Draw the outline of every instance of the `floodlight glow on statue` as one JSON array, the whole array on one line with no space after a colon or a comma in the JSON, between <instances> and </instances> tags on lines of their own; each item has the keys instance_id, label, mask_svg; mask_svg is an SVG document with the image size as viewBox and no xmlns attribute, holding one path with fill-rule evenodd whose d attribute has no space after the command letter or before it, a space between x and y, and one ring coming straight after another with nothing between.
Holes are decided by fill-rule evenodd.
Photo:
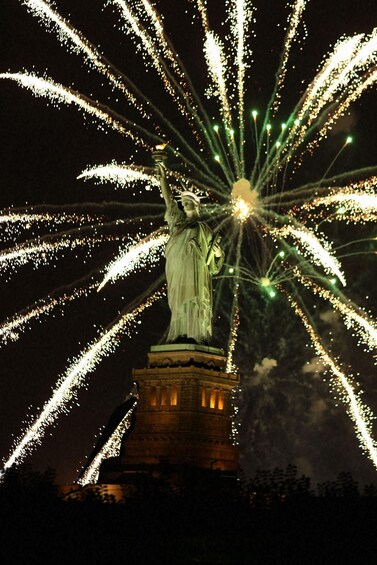
<instances>
[{"instance_id":1,"label":"floodlight glow on statue","mask_svg":"<svg viewBox=\"0 0 377 565\"><path fill-rule=\"evenodd\" d=\"M122 29L141 53L146 71L158 73L167 97L161 109L161 95L145 79L140 88L112 64L46 0L23 0L23 4L93 69L103 75L118 97L123 96L139 117L133 122L103 103L45 77L25 72L3 72L0 77L12 81L58 104L68 104L87 114L103 128L111 129L143 152L146 164L157 143L169 143L169 188L162 165L157 165L159 180L153 167L111 163L88 168L79 178L115 183L125 189L138 185L156 192L155 204L145 204L149 220L138 217L141 226L138 238L129 238L95 281L88 279L87 284L72 284L72 289L62 289L62 297L49 296L0 325L0 340L13 339L35 319L43 317L60 305L128 275L139 268L149 267L161 258L165 244L176 262L180 256L173 236L178 228L172 194L178 191L181 182L205 196L208 201L204 221L178 215L178 221L201 230L205 244L182 231L183 248L198 255L190 264L206 265L210 233L221 233L227 268L219 283L219 295L225 281L231 285L233 301L229 308L228 368L233 368L240 314L238 298L246 286L254 285L256 291L270 297L286 297L303 323L315 350L322 360L353 421L360 444L377 467L377 446L372 436L371 413L362 403L349 368L343 368L315 327L305 307L305 295L319 297L335 310L369 352L377 349L377 324L368 313L352 303L334 283L338 281L345 287L346 278L337 249L323 231L323 226L332 222L349 222L356 225L377 221L376 167L314 180L303 186L295 184L295 172L302 168L336 122L363 93L377 82L377 28L370 33L341 38L324 58L316 74L298 98L298 102L281 126L276 123L289 66L289 56L294 46L307 0L296 0L292 3L275 87L261 124L255 109L249 116L245 108L246 85L253 84L248 72L251 65L251 25L253 21L253 8L249 0L224 0L227 16L220 36L211 29L205 1L187 0L187 6L195 11L193 22L194 40L201 39L208 81L206 93L211 100L210 115L219 115L219 124L213 121L193 85L183 64L184 54L178 54L164 30L163 19L149 0L110 0L107 4L117 9ZM103 356L113 350L121 332L129 333L133 320L162 293L140 296L139 307L128 311L81 353L59 382L52 398L16 443L5 467L18 462L40 441L47 426L70 405L76 390ZM0 253L0 269L17 268L31 259L45 263L62 249L73 249L78 245L101 245L104 227L119 226L119 222L99 220L94 213L91 219L68 216L78 227L43 238L29 239ZM10 239L14 230L36 222L54 226L62 221L62 214L44 207L5 211L3 223ZM180 328L181 312L187 301L172 296L181 285L170 281L170 261L168 257L169 302L173 310L170 340L192 331ZM159 182L164 193L171 239L163 226L150 227L151 218L158 224L156 209ZM221 262L221 252L216 242L209 265L207 281ZM184 199L186 216L196 212L195 196ZM209 332L200 328L191 333L197 341L208 341ZM211 318L210 291L204 296L206 317ZM331 163L350 145L348 137ZM250 120L253 142L246 134ZM106 217L106 203L101 206L101 214ZM61 395L61 384L70 383ZM124 222L125 236L129 225Z\"/></svg>"}]
</instances>

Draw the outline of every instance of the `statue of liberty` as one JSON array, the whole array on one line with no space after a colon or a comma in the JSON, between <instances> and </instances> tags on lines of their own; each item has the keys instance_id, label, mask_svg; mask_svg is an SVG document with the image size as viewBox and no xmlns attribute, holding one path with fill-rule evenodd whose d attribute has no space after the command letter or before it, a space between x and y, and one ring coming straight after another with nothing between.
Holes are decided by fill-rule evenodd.
<instances>
[{"instance_id":1,"label":"statue of liberty","mask_svg":"<svg viewBox=\"0 0 377 565\"><path fill-rule=\"evenodd\" d=\"M158 160L158 155L156 151L153 156L156 162L156 170L159 177L161 190L166 206L165 218L169 228L170 237L167 243L165 253L168 302L171 313L171 318L167 342L174 343L188 343L209 344L212 336L212 276L220 271L223 261L223 253L210 227L204 222L200 220L199 210L200 200L196 194L190 191L182 191L181 196L182 211L175 199L166 179L166 171L162 160Z\"/></svg>"}]
</instances>

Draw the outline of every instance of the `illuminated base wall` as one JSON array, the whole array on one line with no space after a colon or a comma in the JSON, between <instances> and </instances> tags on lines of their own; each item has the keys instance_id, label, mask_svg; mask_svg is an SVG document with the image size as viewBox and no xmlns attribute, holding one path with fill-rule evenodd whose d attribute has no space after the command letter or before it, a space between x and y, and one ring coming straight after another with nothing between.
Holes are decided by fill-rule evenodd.
<instances>
[{"instance_id":1,"label":"illuminated base wall","mask_svg":"<svg viewBox=\"0 0 377 565\"><path fill-rule=\"evenodd\" d=\"M161 346L153 346L148 356L148 367L141 369L134 369L133 377L139 386L139 399L136 415L136 426L124 445L121 462L123 469L141 465L154 465L165 462L174 465L188 464L196 467L226 471L235 471L238 467L238 449L231 442L231 398L232 390L239 382L238 375L225 372L225 358L222 350L204 346L189 344L170 344Z\"/></svg>"}]
</instances>

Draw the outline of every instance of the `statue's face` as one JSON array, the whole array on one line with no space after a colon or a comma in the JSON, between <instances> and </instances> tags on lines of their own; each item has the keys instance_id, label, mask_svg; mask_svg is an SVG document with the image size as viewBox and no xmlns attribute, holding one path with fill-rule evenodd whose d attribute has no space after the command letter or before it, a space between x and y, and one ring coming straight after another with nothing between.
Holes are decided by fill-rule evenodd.
<instances>
[{"instance_id":1,"label":"statue's face","mask_svg":"<svg viewBox=\"0 0 377 565\"><path fill-rule=\"evenodd\" d=\"M195 202L195 201L190 198L183 198L182 201L182 205L186 216L190 218L199 214L199 207Z\"/></svg>"}]
</instances>

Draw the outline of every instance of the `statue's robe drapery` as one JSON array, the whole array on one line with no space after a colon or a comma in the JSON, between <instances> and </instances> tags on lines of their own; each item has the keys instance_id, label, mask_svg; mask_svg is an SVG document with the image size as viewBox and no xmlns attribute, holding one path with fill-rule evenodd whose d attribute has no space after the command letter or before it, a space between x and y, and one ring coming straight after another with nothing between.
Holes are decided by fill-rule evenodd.
<instances>
[{"instance_id":1,"label":"statue's robe drapery","mask_svg":"<svg viewBox=\"0 0 377 565\"><path fill-rule=\"evenodd\" d=\"M213 238L213 232L206 223L200 221L198 217L188 218L174 200L166 213L165 218L169 226L170 236L166 246L166 273L168 289L168 301L171 312L171 321L167 341L172 342L181 336L193 339L200 343L209 342L212 335L212 275L218 273L222 265L222 257L218 258L212 257L207 265L207 261Z\"/></svg>"}]
</instances>

